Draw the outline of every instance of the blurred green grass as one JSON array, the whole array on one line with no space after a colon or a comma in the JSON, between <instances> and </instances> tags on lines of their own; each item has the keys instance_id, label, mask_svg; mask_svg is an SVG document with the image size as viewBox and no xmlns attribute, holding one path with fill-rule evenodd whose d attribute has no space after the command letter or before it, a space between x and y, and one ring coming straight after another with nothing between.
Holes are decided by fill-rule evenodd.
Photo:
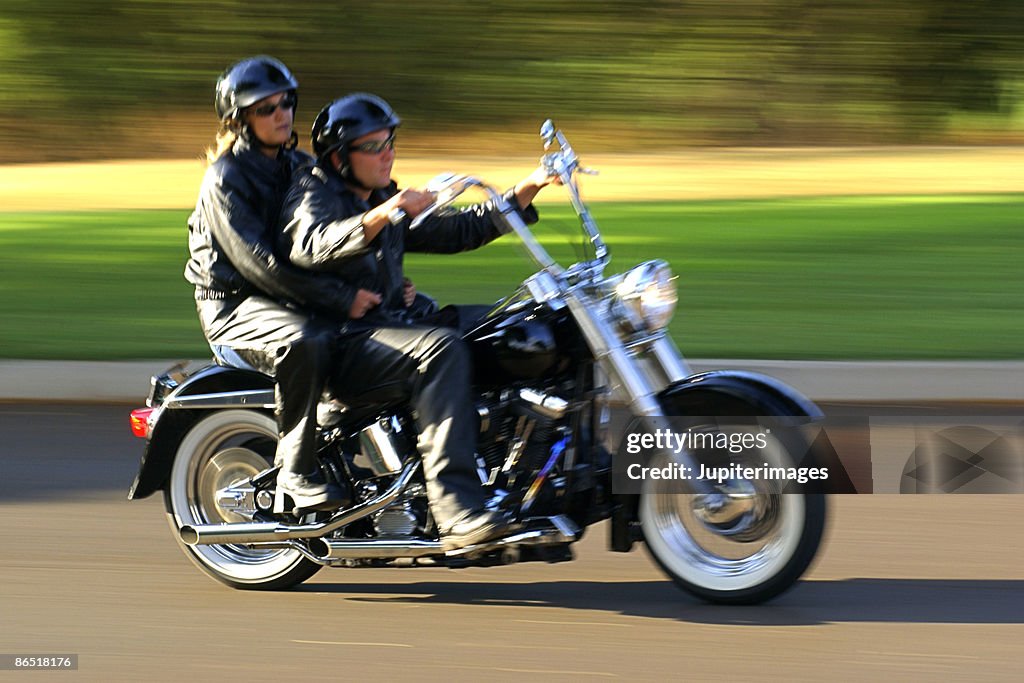
<instances>
[{"instance_id":1,"label":"blurred green grass","mask_svg":"<svg viewBox=\"0 0 1024 683\"><path fill-rule=\"evenodd\" d=\"M864 197L732 201L601 203L591 207L613 252L611 272L654 257L667 260L679 276L680 302L671 332L685 354L694 357L845 359L999 359L1024 357L1024 195L962 195L954 196ZM209 355L196 320L190 288L181 275L187 255L185 222L188 210L72 213L0 213L0 357L50 359L196 358ZM479 251L451 256L408 255L405 268L419 288L446 302L493 302L533 271L513 239L506 238ZM570 207L544 207L537 233L562 264L576 259L583 247Z\"/></svg>"}]
</instances>

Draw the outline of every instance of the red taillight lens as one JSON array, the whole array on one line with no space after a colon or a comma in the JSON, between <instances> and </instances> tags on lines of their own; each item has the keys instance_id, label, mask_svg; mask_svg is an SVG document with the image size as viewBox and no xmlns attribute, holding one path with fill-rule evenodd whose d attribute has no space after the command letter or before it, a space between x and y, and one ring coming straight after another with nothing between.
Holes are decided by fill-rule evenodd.
<instances>
[{"instance_id":1,"label":"red taillight lens","mask_svg":"<svg viewBox=\"0 0 1024 683\"><path fill-rule=\"evenodd\" d=\"M150 435L150 427L149 420L155 408L141 408L133 410L130 414L130 424L133 435L140 438L148 438Z\"/></svg>"}]
</instances>

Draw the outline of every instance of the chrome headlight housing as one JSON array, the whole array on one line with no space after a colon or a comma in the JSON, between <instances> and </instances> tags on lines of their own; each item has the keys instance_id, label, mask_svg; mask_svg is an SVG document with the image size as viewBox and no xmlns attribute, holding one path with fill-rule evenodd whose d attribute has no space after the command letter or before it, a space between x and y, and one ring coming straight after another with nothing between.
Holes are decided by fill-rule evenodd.
<instances>
[{"instance_id":1,"label":"chrome headlight housing","mask_svg":"<svg viewBox=\"0 0 1024 683\"><path fill-rule=\"evenodd\" d=\"M646 331L652 333L658 332L667 327L674 313L678 298L676 280L666 262L661 260L654 260L640 264L625 274L615 288L616 297L625 308L634 332Z\"/></svg>"}]
</instances>

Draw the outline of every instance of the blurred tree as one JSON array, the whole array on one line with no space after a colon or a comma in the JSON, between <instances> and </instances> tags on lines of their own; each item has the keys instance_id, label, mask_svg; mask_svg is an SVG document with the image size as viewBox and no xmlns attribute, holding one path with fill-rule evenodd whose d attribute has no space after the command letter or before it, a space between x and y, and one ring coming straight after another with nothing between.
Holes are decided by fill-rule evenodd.
<instances>
[{"instance_id":1,"label":"blurred tree","mask_svg":"<svg viewBox=\"0 0 1024 683\"><path fill-rule=\"evenodd\" d=\"M407 135L443 130L458 135L501 130L533 131L540 117L553 114L565 125L607 136L609 148L640 149L654 145L717 144L785 144L956 141L961 130L949 127L954 114L985 114L988 140L1021 140L1021 120L1013 115L1024 91L1024 16L1016 0L788 0L571 2L567 0L485 0L469 5L451 0L412 4L395 0L355 4L296 0L285 5L257 0L5 0L0 7L0 133L5 143L1 158L14 162L35 154L50 158L196 153L197 142L213 136L212 84L223 68L243 55L271 53L291 65L302 85L299 127L306 127L321 105L345 92L368 89L386 97L408 118Z\"/></svg>"}]
</instances>

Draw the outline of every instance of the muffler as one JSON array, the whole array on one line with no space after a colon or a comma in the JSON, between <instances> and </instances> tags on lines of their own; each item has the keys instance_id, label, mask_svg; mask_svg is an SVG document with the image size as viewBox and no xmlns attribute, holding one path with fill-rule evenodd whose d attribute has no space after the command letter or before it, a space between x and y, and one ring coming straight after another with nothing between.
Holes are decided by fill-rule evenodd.
<instances>
[{"instance_id":1,"label":"muffler","mask_svg":"<svg viewBox=\"0 0 1024 683\"><path fill-rule=\"evenodd\" d=\"M432 555L444 555L444 550L440 541L409 539L389 539L385 540L369 539L315 539L309 542L310 551L326 562L348 559L378 559L422 557Z\"/></svg>"},{"instance_id":2,"label":"muffler","mask_svg":"<svg viewBox=\"0 0 1024 683\"><path fill-rule=\"evenodd\" d=\"M396 501L411 481L419 464L419 458L414 456L406 460L399 475L389 488L379 496L349 509L340 511L329 519L321 523L292 525L274 522L260 523L238 523L182 526L178 531L183 544L191 545L271 543L287 541L293 539L307 539L323 536L387 507Z\"/></svg>"}]
</instances>

